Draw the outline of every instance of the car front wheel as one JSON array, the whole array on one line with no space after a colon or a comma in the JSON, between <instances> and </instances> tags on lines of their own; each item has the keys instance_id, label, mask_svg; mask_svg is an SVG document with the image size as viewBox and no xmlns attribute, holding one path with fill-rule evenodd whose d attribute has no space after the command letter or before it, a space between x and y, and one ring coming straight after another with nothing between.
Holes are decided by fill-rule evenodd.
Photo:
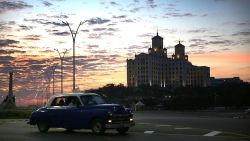
<instances>
[{"instance_id":1,"label":"car front wheel","mask_svg":"<svg viewBox=\"0 0 250 141\"><path fill-rule=\"evenodd\" d=\"M115 129L117 130L119 134L125 134L129 129L129 127L126 127L122 128Z\"/></svg>"},{"instance_id":2,"label":"car front wheel","mask_svg":"<svg viewBox=\"0 0 250 141\"><path fill-rule=\"evenodd\" d=\"M48 131L49 130L49 126L48 123L44 122L38 122L37 124L38 130L42 133L44 133Z\"/></svg>"},{"instance_id":3,"label":"car front wheel","mask_svg":"<svg viewBox=\"0 0 250 141\"><path fill-rule=\"evenodd\" d=\"M97 119L93 121L92 124L91 128L93 133L96 134L103 134L105 131L105 129L103 125L99 119Z\"/></svg>"}]
</instances>

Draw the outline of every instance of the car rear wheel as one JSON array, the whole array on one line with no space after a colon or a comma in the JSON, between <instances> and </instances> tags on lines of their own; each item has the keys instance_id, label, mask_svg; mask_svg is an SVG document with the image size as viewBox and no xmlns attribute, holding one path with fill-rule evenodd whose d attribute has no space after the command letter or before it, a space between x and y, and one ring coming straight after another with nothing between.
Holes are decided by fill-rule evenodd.
<instances>
[{"instance_id":1,"label":"car rear wheel","mask_svg":"<svg viewBox=\"0 0 250 141\"><path fill-rule=\"evenodd\" d=\"M92 124L91 128L93 133L96 134L102 134L106 131L105 130L104 126L99 119L95 119L92 123Z\"/></svg>"},{"instance_id":2,"label":"car rear wheel","mask_svg":"<svg viewBox=\"0 0 250 141\"><path fill-rule=\"evenodd\" d=\"M115 129L117 130L119 134L125 134L129 129L129 127L126 127L122 128Z\"/></svg>"},{"instance_id":3,"label":"car rear wheel","mask_svg":"<svg viewBox=\"0 0 250 141\"><path fill-rule=\"evenodd\" d=\"M38 122L37 124L38 130L42 133L44 133L48 131L49 130L49 126L48 123L44 122Z\"/></svg>"}]
</instances>

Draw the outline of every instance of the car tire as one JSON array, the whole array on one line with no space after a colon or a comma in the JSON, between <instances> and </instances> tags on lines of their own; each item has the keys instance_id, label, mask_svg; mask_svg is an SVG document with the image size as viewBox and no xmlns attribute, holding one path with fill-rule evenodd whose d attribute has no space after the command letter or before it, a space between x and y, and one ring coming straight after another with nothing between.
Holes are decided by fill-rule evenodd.
<instances>
[{"instance_id":1,"label":"car tire","mask_svg":"<svg viewBox=\"0 0 250 141\"><path fill-rule=\"evenodd\" d=\"M119 134L125 134L129 129L129 127L126 127L122 128L115 129L117 130Z\"/></svg>"},{"instance_id":2,"label":"car tire","mask_svg":"<svg viewBox=\"0 0 250 141\"><path fill-rule=\"evenodd\" d=\"M37 125L38 129L41 133L45 133L49 130L49 126L48 123L44 122L38 122Z\"/></svg>"},{"instance_id":3,"label":"car tire","mask_svg":"<svg viewBox=\"0 0 250 141\"><path fill-rule=\"evenodd\" d=\"M99 119L95 119L95 121L94 119L91 125L92 132L95 134L101 134L105 133L105 128L101 121Z\"/></svg>"}]
</instances>

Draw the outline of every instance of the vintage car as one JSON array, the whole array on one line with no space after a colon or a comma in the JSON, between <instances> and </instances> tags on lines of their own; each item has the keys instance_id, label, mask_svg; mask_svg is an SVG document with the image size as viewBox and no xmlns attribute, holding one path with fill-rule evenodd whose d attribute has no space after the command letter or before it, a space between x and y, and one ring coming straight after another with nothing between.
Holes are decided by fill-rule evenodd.
<instances>
[{"instance_id":1,"label":"vintage car","mask_svg":"<svg viewBox=\"0 0 250 141\"><path fill-rule=\"evenodd\" d=\"M40 108L32 113L29 120L28 124L37 125L40 132L47 132L51 128L65 128L70 131L74 129L92 129L92 132L96 134L100 134L104 133L106 129L116 129L120 133L126 133L129 129L131 127L135 125L135 123L133 119L133 115L130 110L118 104L106 104L102 97L100 95L93 93L71 93L67 94L63 94L57 95L52 96L48 102L44 107Z\"/></svg>"}]
</instances>

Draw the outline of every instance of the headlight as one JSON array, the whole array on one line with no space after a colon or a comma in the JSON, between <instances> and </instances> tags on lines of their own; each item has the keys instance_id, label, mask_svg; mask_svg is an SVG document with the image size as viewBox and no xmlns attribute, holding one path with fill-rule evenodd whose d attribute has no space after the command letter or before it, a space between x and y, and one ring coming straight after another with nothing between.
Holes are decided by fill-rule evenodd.
<instances>
[{"instance_id":1,"label":"headlight","mask_svg":"<svg viewBox=\"0 0 250 141\"><path fill-rule=\"evenodd\" d=\"M133 121L133 118L130 118L130 121Z\"/></svg>"},{"instance_id":2,"label":"headlight","mask_svg":"<svg viewBox=\"0 0 250 141\"><path fill-rule=\"evenodd\" d=\"M112 123L112 122L111 118L109 121L108 119L108 123Z\"/></svg>"}]
</instances>

